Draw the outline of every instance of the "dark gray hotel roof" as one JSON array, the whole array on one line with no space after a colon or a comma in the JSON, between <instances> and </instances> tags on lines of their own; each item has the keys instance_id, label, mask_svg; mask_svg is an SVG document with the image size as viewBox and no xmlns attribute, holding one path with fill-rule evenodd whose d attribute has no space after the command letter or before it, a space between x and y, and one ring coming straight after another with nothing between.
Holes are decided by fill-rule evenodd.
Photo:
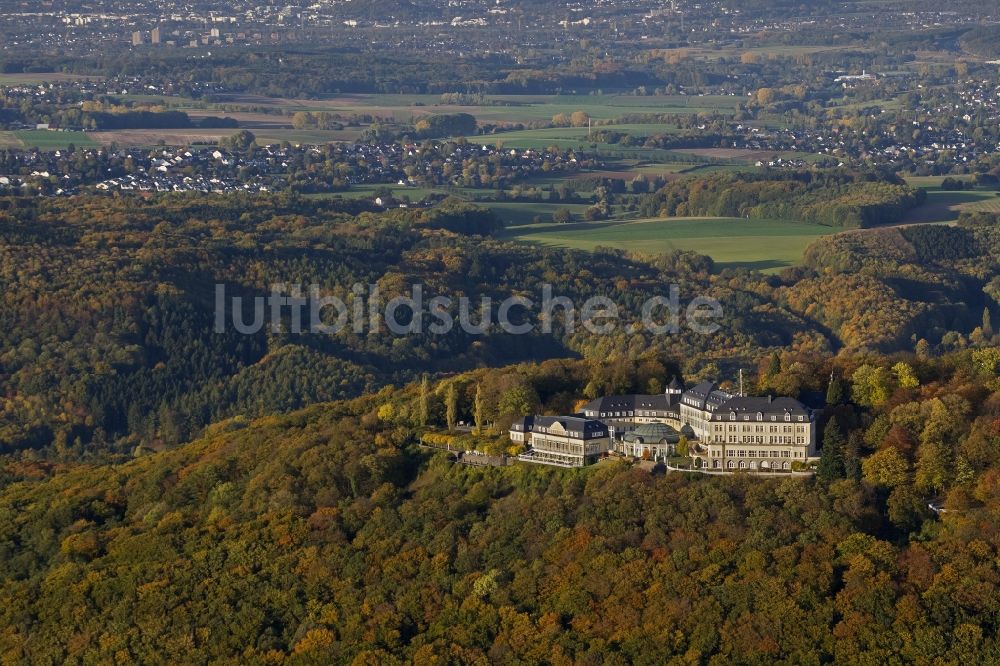
<instances>
[{"instance_id":1,"label":"dark gray hotel roof","mask_svg":"<svg viewBox=\"0 0 1000 666\"><path fill-rule=\"evenodd\" d=\"M706 381L700 383L683 394L683 400L702 410L707 409L712 410L734 397L733 395L718 388L717 383L710 381Z\"/></svg>"},{"instance_id":2,"label":"dark gray hotel roof","mask_svg":"<svg viewBox=\"0 0 1000 666\"><path fill-rule=\"evenodd\" d=\"M717 418L725 418L726 414L736 413L738 415L759 413L765 416L775 415L784 417L784 415L809 417L812 412L800 402L792 398L784 397L771 398L767 397L746 397L736 396L723 403L716 412Z\"/></svg>"},{"instance_id":3,"label":"dark gray hotel roof","mask_svg":"<svg viewBox=\"0 0 1000 666\"><path fill-rule=\"evenodd\" d=\"M512 423L511 430L529 432L533 424L535 417L530 415L515 419Z\"/></svg>"},{"instance_id":4,"label":"dark gray hotel roof","mask_svg":"<svg viewBox=\"0 0 1000 666\"><path fill-rule=\"evenodd\" d=\"M608 396L595 399L583 406L583 412L596 412L633 411L637 409L647 409L663 411L668 411L677 404L676 397L668 394L631 394L627 395Z\"/></svg>"},{"instance_id":5,"label":"dark gray hotel roof","mask_svg":"<svg viewBox=\"0 0 1000 666\"><path fill-rule=\"evenodd\" d=\"M575 432L583 432L585 438L605 436L609 426L599 420L601 414L647 410L676 412L681 401L700 409L712 412L712 420L725 420L735 414L741 416L753 414L780 417L813 419L811 410L799 401L789 397L750 397L734 395L720 389L715 382L705 381L686 391L678 398L677 393L653 394L633 394L602 397L591 401L583 406L583 413L572 416L528 416L514 421L511 430L529 432L540 427L547 428L559 421L565 429ZM690 436L694 433L689 426L681 429L684 434ZM676 379L670 383L671 388L680 386ZM647 426L640 426L637 432ZM615 418L609 414L606 418Z\"/></svg>"},{"instance_id":6,"label":"dark gray hotel roof","mask_svg":"<svg viewBox=\"0 0 1000 666\"><path fill-rule=\"evenodd\" d=\"M604 437L608 436L608 426L601 421L580 416L527 416L516 420L512 424L511 429L525 432L536 431L540 428L549 428L558 422L565 430L575 432L582 432L585 439Z\"/></svg>"}]
</instances>

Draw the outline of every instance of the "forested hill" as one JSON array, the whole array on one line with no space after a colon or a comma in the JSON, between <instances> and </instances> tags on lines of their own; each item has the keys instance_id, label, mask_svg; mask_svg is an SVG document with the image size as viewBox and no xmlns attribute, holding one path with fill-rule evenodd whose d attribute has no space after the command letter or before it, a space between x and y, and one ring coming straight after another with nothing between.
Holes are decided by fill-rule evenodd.
<instances>
[{"instance_id":1,"label":"forested hill","mask_svg":"<svg viewBox=\"0 0 1000 666\"><path fill-rule=\"evenodd\" d=\"M168 446L188 439L206 424L236 414L261 415L359 394L386 384L408 381L423 373L452 372L482 365L502 365L524 359L592 355L598 358L629 348L704 351L716 345L732 354L791 343L796 335L810 336L806 321L782 308L765 308L763 297L736 289L712 275L711 260L686 253L637 260L616 252L589 254L517 245L488 238L497 225L489 212L463 204L375 213L356 203L292 198L170 196L148 201L104 198L0 201L0 257L4 290L0 338L3 355L0 452L44 447L49 453L77 458L96 451L129 455L136 446ZM479 322L480 296L492 297L494 306L516 293L541 301L543 284L580 305L597 293L616 301L630 324L640 318L642 302L679 282L684 305L697 295L718 297L735 319L716 335L703 337L685 328L659 341L620 325L614 335L595 336L578 325L572 334L556 321L553 334L508 335L497 327L483 336L467 334L457 325L450 334L393 334L383 326L357 334L351 324L336 334L294 334L287 319L277 334L269 327L245 336L229 324L223 334L214 332L215 284L225 285L229 296L264 297L275 283L318 287L322 294L347 298L354 284L378 286L383 304L421 284L427 299L440 294L453 299L453 315L460 295L473 302L472 322Z\"/></svg>"},{"instance_id":2,"label":"forested hill","mask_svg":"<svg viewBox=\"0 0 1000 666\"><path fill-rule=\"evenodd\" d=\"M872 230L823 238L808 251L804 265L777 277L715 268L709 258L685 252L643 257L609 249L588 253L502 242L489 235L499 227L489 212L452 200L434 208L376 212L357 202L276 196L190 196L138 198L10 199L0 200L0 279L4 288L0 320L0 454L30 451L52 460L120 459L143 449L169 447L194 437L207 424L235 415L260 416L345 397L420 377L534 359L583 357L596 364L651 355L681 360L689 376L720 376L750 365L776 347L822 356L840 350L912 351L919 342L939 353L991 341L999 295L1000 228L991 216L968 217L959 228ZM294 334L286 318L278 333L267 328L250 335L214 332L214 284L225 285L230 296L265 296L273 283L311 285L344 298L355 283L379 286L383 303L421 283L426 295L468 296L474 305L485 295L496 304L516 293L540 302L544 283L579 306L594 295L608 296L620 308L624 320L611 335L594 335L579 325L571 332L557 319L552 334L508 335L497 329L486 335L468 335L456 327L451 334L393 335L384 328L358 336L349 325L335 335ZM717 298L725 310L720 331L701 336L684 326L674 335L654 335L638 324L646 299L667 294L670 284L678 284L681 308L698 296ZM595 386L611 379L594 369Z\"/></svg>"},{"instance_id":3,"label":"forested hill","mask_svg":"<svg viewBox=\"0 0 1000 666\"><path fill-rule=\"evenodd\" d=\"M1000 26L992 25L987 26L981 26L970 31L963 35L960 41L962 48L970 52L980 56L992 58L1000 57Z\"/></svg>"},{"instance_id":4,"label":"forested hill","mask_svg":"<svg viewBox=\"0 0 1000 666\"><path fill-rule=\"evenodd\" d=\"M842 171L825 172L753 173L722 173L704 177L681 179L643 198L639 208L644 216L712 216L766 219L795 219L833 227L852 228L867 228L899 223L909 210L923 203L926 194L925 190L910 188L898 178Z\"/></svg>"},{"instance_id":5,"label":"forested hill","mask_svg":"<svg viewBox=\"0 0 1000 666\"><path fill-rule=\"evenodd\" d=\"M821 663L997 663L1000 589L1000 471L996 466L1000 435L1000 354L994 349L892 365L892 359L846 360L808 370L810 378L832 371L846 381L825 444L840 453L825 460L818 479L706 478L654 473L613 461L580 471L531 466L479 469L459 467L413 446L420 434L417 386L255 421L232 420L215 426L199 441L119 466L69 467L0 489L0 656L8 663L100 662L261 664L420 663ZM440 397L451 380L466 386L525 381L548 406L585 366L569 361L456 376L434 387L428 427L441 428ZM794 382L799 372L789 356L769 382ZM935 517L925 506L933 495L948 511Z\"/></svg>"},{"instance_id":6,"label":"forested hill","mask_svg":"<svg viewBox=\"0 0 1000 666\"><path fill-rule=\"evenodd\" d=\"M823 238L806 249L803 267L790 270L786 282L777 288L774 296L794 311L805 314L835 331L845 348L879 348L887 350L939 339L943 348L955 349L982 343L994 335L993 318L1000 302L1000 229L995 215L965 216L957 227L926 225L849 232ZM957 332L962 327L970 329L968 335Z\"/></svg>"}]
</instances>

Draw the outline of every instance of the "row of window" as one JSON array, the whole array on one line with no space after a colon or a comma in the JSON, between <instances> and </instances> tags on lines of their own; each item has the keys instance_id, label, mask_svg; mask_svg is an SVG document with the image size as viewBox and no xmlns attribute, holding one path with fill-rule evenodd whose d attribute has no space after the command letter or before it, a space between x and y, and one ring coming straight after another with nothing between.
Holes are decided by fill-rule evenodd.
<instances>
[{"instance_id":1,"label":"row of window","mask_svg":"<svg viewBox=\"0 0 1000 666\"><path fill-rule=\"evenodd\" d=\"M805 445L807 440L803 437L781 436L758 436L749 435L745 436L729 436L728 438L721 436L716 436L713 443L740 444L738 443L751 444L790 445Z\"/></svg>"},{"instance_id":2,"label":"row of window","mask_svg":"<svg viewBox=\"0 0 1000 666\"><path fill-rule=\"evenodd\" d=\"M728 420L733 421L737 420L737 412L730 412ZM791 414L785 412L783 420L790 423L792 420ZM758 412L756 415L756 421L764 421L764 415L762 412ZM804 415L798 415L796 420L804 423L805 419ZM743 421L750 421L750 414L743 414ZM773 414L769 416L771 421L777 421L777 416Z\"/></svg>"},{"instance_id":3,"label":"row of window","mask_svg":"<svg viewBox=\"0 0 1000 666\"><path fill-rule=\"evenodd\" d=\"M756 457L769 458L799 458L803 457L803 452L799 451L790 452L787 450L774 451L768 450L734 450L730 449L725 451L725 456L729 458L752 458Z\"/></svg>"},{"instance_id":4,"label":"row of window","mask_svg":"<svg viewBox=\"0 0 1000 666\"><path fill-rule=\"evenodd\" d=\"M767 432L774 433L782 432L787 433L797 432L802 433L806 431L807 426L801 425L792 426L788 425L781 426L775 425L768 426L766 430L764 425L747 426L738 424L729 424L724 426L723 424L714 424L713 431L718 432L725 430L729 432L744 432L751 431L761 433Z\"/></svg>"},{"instance_id":5,"label":"row of window","mask_svg":"<svg viewBox=\"0 0 1000 666\"><path fill-rule=\"evenodd\" d=\"M580 431L565 431L565 436L572 439L584 439L584 433ZM589 433L589 438L593 439L607 436L606 431L600 430L596 430ZM534 428L534 432L548 434L551 429L543 427ZM557 436L563 433L555 433Z\"/></svg>"},{"instance_id":6,"label":"row of window","mask_svg":"<svg viewBox=\"0 0 1000 666\"><path fill-rule=\"evenodd\" d=\"M630 411L600 412L587 412L586 415L591 418L597 417L604 418L625 418L637 416L660 417L668 415L668 412L656 410L639 410L638 412Z\"/></svg>"},{"instance_id":7,"label":"row of window","mask_svg":"<svg viewBox=\"0 0 1000 666\"><path fill-rule=\"evenodd\" d=\"M761 461L758 467L758 461L749 461L742 460L738 462L730 459L725 466L730 470L739 469L773 469L790 470L791 467L789 462L777 463L769 463L769 461ZM719 460L713 461L713 468L718 468Z\"/></svg>"},{"instance_id":8,"label":"row of window","mask_svg":"<svg viewBox=\"0 0 1000 666\"><path fill-rule=\"evenodd\" d=\"M535 437L531 443L533 448L537 449L541 449L579 454L583 452L583 448L581 444Z\"/></svg>"}]
</instances>

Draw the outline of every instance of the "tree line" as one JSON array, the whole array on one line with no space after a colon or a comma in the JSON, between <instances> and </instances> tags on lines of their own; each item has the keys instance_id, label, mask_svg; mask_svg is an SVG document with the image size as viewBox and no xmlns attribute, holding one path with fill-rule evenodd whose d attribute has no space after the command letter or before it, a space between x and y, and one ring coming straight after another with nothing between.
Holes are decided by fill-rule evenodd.
<instances>
[{"instance_id":1,"label":"tree line","mask_svg":"<svg viewBox=\"0 0 1000 666\"><path fill-rule=\"evenodd\" d=\"M697 178L687 178L668 184L640 200L639 209L643 216L679 216L741 217L764 219L794 219L828 226L848 228L865 228L898 222L911 209L921 204L927 195L924 190L911 188L894 176L834 170L830 171L762 172L725 172Z\"/></svg>"}]
</instances>

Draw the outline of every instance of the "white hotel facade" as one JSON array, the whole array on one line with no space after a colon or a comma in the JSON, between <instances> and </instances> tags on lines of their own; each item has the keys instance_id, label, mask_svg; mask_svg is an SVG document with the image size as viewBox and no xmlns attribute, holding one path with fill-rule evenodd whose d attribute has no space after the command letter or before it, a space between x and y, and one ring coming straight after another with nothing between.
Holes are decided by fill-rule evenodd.
<instances>
[{"instance_id":1,"label":"white hotel facade","mask_svg":"<svg viewBox=\"0 0 1000 666\"><path fill-rule=\"evenodd\" d=\"M816 424L813 412L797 400L785 397L750 397L733 395L719 389L714 383L705 382L685 392L681 399L679 417L682 422L690 425L698 437L688 451L702 468L721 471L758 470L790 470L796 462L804 464L816 458Z\"/></svg>"},{"instance_id":2,"label":"white hotel facade","mask_svg":"<svg viewBox=\"0 0 1000 666\"><path fill-rule=\"evenodd\" d=\"M816 459L816 424L813 412L797 400L785 397L750 397L730 394L713 382L704 382L685 391L674 381L663 394L612 396L598 399L584 406L583 413L572 417L525 417L511 427L511 439L529 448L521 459L574 466L589 464L599 454L614 450L627 455L642 455L663 461L673 450L675 440L646 441L636 429L645 424L662 423L688 438L688 452L695 467L720 472L757 471L789 471ZM565 429L558 438L551 437L563 424L579 426Z\"/></svg>"}]
</instances>

